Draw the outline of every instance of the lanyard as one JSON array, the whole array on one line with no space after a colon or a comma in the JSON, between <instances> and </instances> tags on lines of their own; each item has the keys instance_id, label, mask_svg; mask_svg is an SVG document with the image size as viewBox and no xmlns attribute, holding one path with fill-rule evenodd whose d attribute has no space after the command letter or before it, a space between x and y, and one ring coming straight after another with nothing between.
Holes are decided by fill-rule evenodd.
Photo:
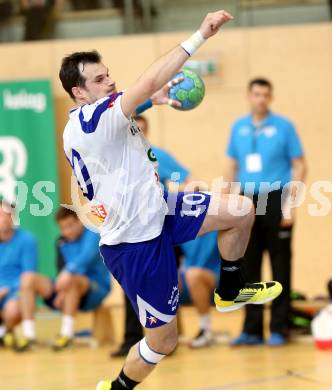
<instances>
[{"instance_id":1,"label":"lanyard","mask_svg":"<svg viewBox=\"0 0 332 390\"><path fill-rule=\"evenodd\" d=\"M259 127L261 126L256 126L252 124L252 133L251 140L252 145L251 146L251 150L252 154L258 153L257 152L257 138L261 132L263 130Z\"/></svg>"},{"instance_id":2,"label":"lanyard","mask_svg":"<svg viewBox=\"0 0 332 390\"><path fill-rule=\"evenodd\" d=\"M268 114L263 120L256 125L253 122L253 117L251 120L251 133L252 139L251 144L252 142L251 149L251 150L253 154L257 153L257 145L258 141L257 139L258 137L262 132L265 126L267 126L267 124L268 118L270 114Z\"/></svg>"}]
</instances>

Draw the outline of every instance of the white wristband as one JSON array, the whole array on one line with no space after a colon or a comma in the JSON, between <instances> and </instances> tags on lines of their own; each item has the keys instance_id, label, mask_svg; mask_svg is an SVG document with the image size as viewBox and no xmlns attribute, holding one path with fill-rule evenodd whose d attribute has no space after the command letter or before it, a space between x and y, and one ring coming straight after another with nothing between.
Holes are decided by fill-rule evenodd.
<instances>
[{"instance_id":1,"label":"white wristband","mask_svg":"<svg viewBox=\"0 0 332 390\"><path fill-rule=\"evenodd\" d=\"M187 40L181 43L181 47L187 52L189 56L193 55L200 47L206 40L202 35L200 31L198 30Z\"/></svg>"}]
</instances>

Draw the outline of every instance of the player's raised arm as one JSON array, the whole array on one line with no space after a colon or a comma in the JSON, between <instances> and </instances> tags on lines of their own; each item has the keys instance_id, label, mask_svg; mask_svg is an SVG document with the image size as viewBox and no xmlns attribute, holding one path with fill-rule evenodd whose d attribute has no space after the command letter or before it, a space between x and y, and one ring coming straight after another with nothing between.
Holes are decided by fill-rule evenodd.
<instances>
[{"instance_id":1,"label":"player's raised arm","mask_svg":"<svg viewBox=\"0 0 332 390\"><path fill-rule=\"evenodd\" d=\"M201 25L199 30L191 36L188 40L183 42L178 46L152 64L132 86L126 90L121 101L121 105L124 113L128 118L135 111L137 106L142 103L165 85L178 71L192 54L209 38L216 34L223 24L233 19L232 15L223 10L207 14Z\"/></svg>"}]
</instances>

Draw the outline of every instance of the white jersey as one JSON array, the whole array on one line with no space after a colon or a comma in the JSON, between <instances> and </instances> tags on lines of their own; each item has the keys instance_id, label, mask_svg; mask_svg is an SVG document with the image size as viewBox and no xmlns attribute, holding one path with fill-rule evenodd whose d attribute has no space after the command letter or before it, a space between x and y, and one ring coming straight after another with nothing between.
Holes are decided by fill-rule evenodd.
<instances>
[{"instance_id":1,"label":"white jersey","mask_svg":"<svg viewBox=\"0 0 332 390\"><path fill-rule=\"evenodd\" d=\"M90 200L92 209L104 221L100 228L101 239L100 244L114 245L123 242L132 243L145 241L157 237L161 232L168 209L159 182L157 170L158 164L150 146L135 123L124 115L120 104L122 92L99 100L93 104L83 106L71 111L69 120L63 134L65 154L73 169L84 195Z\"/></svg>"}]
</instances>

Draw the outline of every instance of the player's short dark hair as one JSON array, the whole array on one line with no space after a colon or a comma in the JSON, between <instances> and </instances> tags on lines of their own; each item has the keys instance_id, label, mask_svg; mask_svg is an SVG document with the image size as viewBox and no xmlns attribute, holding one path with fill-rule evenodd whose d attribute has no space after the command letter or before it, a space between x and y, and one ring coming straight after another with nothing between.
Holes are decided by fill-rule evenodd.
<instances>
[{"instance_id":1,"label":"player's short dark hair","mask_svg":"<svg viewBox=\"0 0 332 390\"><path fill-rule=\"evenodd\" d=\"M254 85L260 85L258 86L268 87L271 91L273 90L273 86L271 82L267 79L265 78L255 78L250 81L248 85L248 89L250 92Z\"/></svg>"},{"instance_id":2,"label":"player's short dark hair","mask_svg":"<svg viewBox=\"0 0 332 390\"><path fill-rule=\"evenodd\" d=\"M78 219L78 217L75 211L72 210L61 206L57 211L55 215L55 218L57 222L58 222L65 219L69 217L73 217L76 219Z\"/></svg>"},{"instance_id":3,"label":"player's short dark hair","mask_svg":"<svg viewBox=\"0 0 332 390\"><path fill-rule=\"evenodd\" d=\"M78 64L96 63L100 63L102 58L98 52L94 50L95 51L83 52L75 52L63 58L61 67L59 73L59 77L61 81L63 87L73 100L75 98L72 92L72 88L76 86L84 87L86 79L82 75L79 70Z\"/></svg>"}]
</instances>

